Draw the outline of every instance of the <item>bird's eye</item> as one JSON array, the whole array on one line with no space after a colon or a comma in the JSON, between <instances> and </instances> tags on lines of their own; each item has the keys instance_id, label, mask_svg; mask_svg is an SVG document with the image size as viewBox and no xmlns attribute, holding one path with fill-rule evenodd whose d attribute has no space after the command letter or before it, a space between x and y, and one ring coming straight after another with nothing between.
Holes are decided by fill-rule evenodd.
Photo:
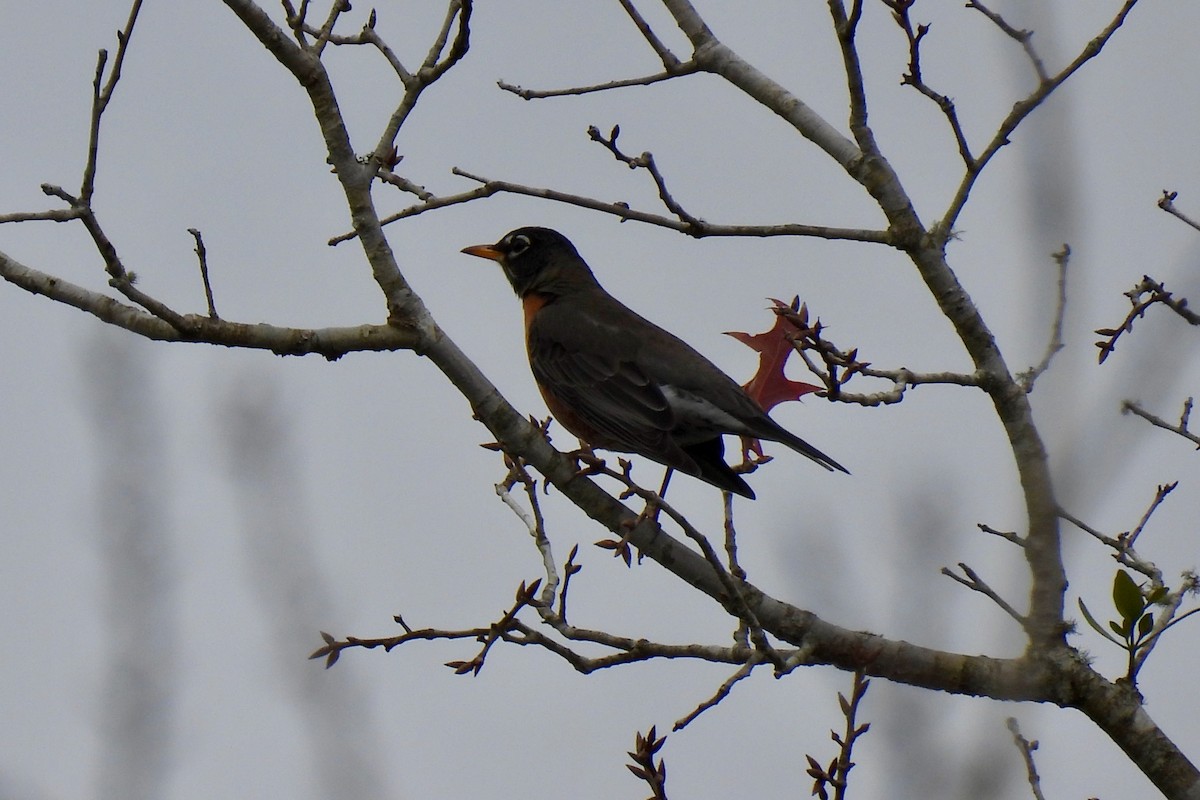
<instances>
[{"instance_id":1,"label":"bird's eye","mask_svg":"<svg viewBox=\"0 0 1200 800\"><path fill-rule=\"evenodd\" d=\"M518 256L525 252L531 245L531 241L529 237L523 234L518 234L511 237L507 244L507 250L510 257Z\"/></svg>"}]
</instances>

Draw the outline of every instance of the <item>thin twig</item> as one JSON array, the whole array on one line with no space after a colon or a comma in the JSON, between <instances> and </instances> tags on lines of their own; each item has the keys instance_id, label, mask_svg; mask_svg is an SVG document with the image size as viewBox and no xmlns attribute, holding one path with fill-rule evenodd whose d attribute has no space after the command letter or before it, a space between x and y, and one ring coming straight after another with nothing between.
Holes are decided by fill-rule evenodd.
<instances>
[{"instance_id":1,"label":"thin twig","mask_svg":"<svg viewBox=\"0 0 1200 800\"><path fill-rule=\"evenodd\" d=\"M1178 198L1178 192L1164 190L1163 195L1157 203L1158 207L1171 214L1195 229L1200 230L1200 222L1192 219L1177 209L1174 204L1174 200Z\"/></svg>"},{"instance_id":2,"label":"thin twig","mask_svg":"<svg viewBox=\"0 0 1200 800\"><path fill-rule=\"evenodd\" d=\"M311 48L312 52L319 58L322 54L333 33L334 28L341 14L351 10L350 0L333 0L328 17L317 33L317 37Z\"/></svg>"},{"instance_id":3,"label":"thin twig","mask_svg":"<svg viewBox=\"0 0 1200 800\"><path fill-rule=\"evenodd\" d=\"M653 32L651 28L633 4L632 0L617 0L646 40L659 57L663 64L665 70L671 71L679 67L680 61L663 43Z\"/></svg>"},{"instance_id":4,"label":"thin twig","mask_svg":"<svg viewBox=\"0 0 1200 800\"><path fill-rule=\"evenodd\" d=\"M1097 328L1094 332L1107 338L1095 343L1099 350L1099 363L1103 363L1115 350L1116 344L1122 335L1132 332L1135 320L1143 318L1149 308L1157 304L1165 305L1190 325L1200 326L1200 316L1190 310L1187 298L1176 298L1162 283L1147 275L1143 275L1141 281L1124 294L1130 301L1131 307L1125 318L1116 328Z\"/></svg>"},{"instance_id":5,"label":"thin twig","mask_svg":"<svg viewBox=\"0 0 1200 800\"><path fill-rule=\"evenodd\" d=\"M595 125L588 127L587 132L590 139L603 145L617 159L632 169L642 168L649 172L656 185L660 199L670 212L686 225L692 227L703 224L703 221L689 213L674 198L667 186L665 178L657 166L652 153L647 151L638 156L629 156L620 149L617 142L620 131L619 126L614 125L607 139Z\"/></svg>"},{"instance_id":6,"label":"thin twig","mask_svg":"<svg viewBox=\"0 0 1200 800\"><path fill-rule=\"evenodd\" d=\"M1007 727L1013 737L1013 741L1022 755L1027 771L1027 780L1035 800L1045 800L1040 788L1040 780L1032 753L1038 749L1039 744L1036 740L1030 741L1021 734L1017 720L1010 716L1006 722Z\"/></svg>"},{"instance_id":7,"label":"thin twig","mask_svg":"<svg viewBox=\"0 0 1200 800\"><path fill-rule=\"evenodd\" d=\"M214 297L209 276L206 247L203 242L201 231L189 227L188 232L194 237L196 244L195 251L199 261L199 267L206 299L210 319L220 319L215 307Z\"/></svg>"},{"instance_id":8,"label":"thin twig","mask_svg":"<svg viewBox=\"0 0 1200 800\"><path fill-rule=\"evenodd\" d=\"M1064 243L1061 249L1052 255L1057 267L1057 290L1055 311L1049 341L1044 355L1040 363L1017 375L1016 379L1026 393L1031 392L1038 377L1048 369L1054 356L1065 347L1063 339L1063 330L1067 298L1067 269L1071 253L1070 246Z\"/></svg>"},{"instance_id":9,"label":"thin twig","mask_svg":"<svg viewBox=\"0 0 1200 800\"><path fill-rule=\"evenodd\" d=\"M328 43L337 46L346 46L369 45L377 49L389 64L403 84L407 85L414 79L412 74L408 71L390 46L382 40L375 28L377 17L373 9L369 15L367 21L359 32L353 35L341 35L330 32L326 39ZM314 27L305 25L302 32L315 36L320 36L320 30Z\"/></svg>"},{"instance_id":10,"label":"thin twig","mask_svg":"<svg viewBox=\"0 0 1200 800\"><path fill-rule=\"evenodd\" d=\"M563 578L558 601L558 617L564 625L568 625L567 606L568 594L572 576L581 571L582 566L575 563L575 559L578 553L579 546L577 542L572 548L563 569Z\"/></svg>"},{"instance_id":11,"label":"thin twig","mask_svg":"<svg viewBox=\"0 0 1200 800\"><path fill-rule=\"evenodd\" d=\"M912 4L911 0L885 0L885 4L893 10L894 19L906 35L909 45L909 63L908 72L902 76L901 83L911 86L921 94L934 102L945 116L955 138L960 155L968 170L976 168L976 160L972 154L962 126L957 114L956 106L953 99L932 89L925 81L922 73L920 55L920 45L931 29L930 24L918 24L914 30L909 14Z\"/></svg>"},{"instance_id":12,"label":"thin twig","mask_svg":"<svg viewBox=\"0 0 1200 800\"><path fill-rule=\"evenodd\" d=\"M982 3L972 0L966 3L966 7L978 10L1008 36L1020 43L1028 56L1040 83L1049 81L1049 76L1041 59L1032 44L1033 31L1015 28L1005 21L1001 15L986 8Z\"/></svg>"},{"instance_id":13,"label":"thin twig","mask_svg":"<svg viewBox=\"0 0 1200 800\"><path fill-rule=\"evenodd\" d=\"M985 595L995 603L1011 617L1025 628L1028 624L1028 619L1001 597L985 582L979 576L974 570L964 563L959 562L958 566L963 572L965 577L959 576L948 568L944 567L940 570L942 574L950 578L972 590Z\"/></svg>"},{"instance_id":14,"label":"thin twig","mask_svg":"<svg viewBox=\"0 0 1200 800\"><path fill-rule=\"evenodd\" d=\"M1060 517L1091 536L1114 551L1113 556L1116 561L1148 577L1157 584L1162 583L1162 572L1155 564L1140 557L1134 549L1128 544L1128 531L1114 537L1106 534L1092 527L1060 507L1057 512Z\"/></svg>"},{"instance_id":15,"label":"thin twig","mask_svg":"<svg viewBox=\"0 0 1200 800\"><path fill-rule=\"evenodd\" d=\"M529 89L501 80L496 82L499 88L527 100L572 96L577 96L635 86L648 86L682 76L693 74L699 71L699 65L693 61L687 61L670 70L632 78L618 79L590 85L553 89Z\"/></svg>"},{"instance_id":16,"label":"thin twig","mask_svg":"<svg viewBox=\"0 0 1200 800\"><path fill-rule=\"evenodd\" d=\"M556 190L524 185L502 180L492 180L454 167L452 173L476 182L481 185L466 192L442 197L404 209L381 219L382 226L438 209L504 193L541 198L597 211L615 216L624 221L636 221L685 233L695 238L716 237L761 237L794 236L865 242L892 245L892 237L888 231L794 224L760 225L718 224L700 220L690 224L669 216L634 210L625 202L610 202ZM327 242L332 246L355 239L356 232L348 232L334 237Z\"/></svg>"},{"instance_id":17,"label":"thin twig","mask_svg":"<svg viewBox=\"0 0 1200 800\"><path fill-rule=\"evenodd\" d=\"M1125 538L1125 543L1128 548L1133 548L1151 517L1165 499L1178 485L1178 481L1158 485L1155 496L1135 527Z\"/></svg>"},{"instance_id":18,"label":"thin twig","mask_svg":"<svg viewBox=\"0 0 1200 800\"><path fill-rule=\"evenodd\" d=\"M973 167L968 167L951 202L935 228L947 235L952 230L970 195L973 187L985 167L1002 147L1007 145L1017 127L1056 90L1081 67L1100 53L1115 33L1120 28L1138 0L1126 0L1105 28L1082 48L1080 52L1070 63L1054 76L1041 77L1043 70L1039 70L1039 84L1029 95L1014 104L1011 111L1001 122L991 140L980 154L975 158ZM1022 44L1034 59L1035 71L1039 62L1027 41ZM971 2L967 5L982 11L986 10L977 2Z\"/></svg>"},{"instance_id":19,"label":"thin twig","mask_svg":"<svg viewBox=\"0 0 1200 800\"><path fill-rule=\"evenodd\" d=\"M834 23L834 29L838 39L847 81L850 109L849 121L851 130L860 146L864 149L872 143L863 139L869 135L867 98L860 57L858 52L856 36L862 8L860 0L855 1L848 16L842 3L838 0L828 3Z\"/></svg>"},{"instance_id":20,"label":"thin twig","mask_svg":"<svg viewBox=\"0 0 1200 800\"><path fill-rule=\"evenodd\" d=\"M107 54L106 50L99 51L93 87L93 95L86 160L80 192L79 201L81 205L89 206L94 192L98 153L101 120L120 80L123 64L131 37L142 5L142 0L134 0L125 27L117 32L118 48L106 81L102 83Z\"/></svg>"},{"instance_id":21,"label":"thin twig","mask_svg":"<svg viewBox=\"0 0 1200 800\"><path fill-rule=\"evenodd\" d=\"M831 730L831 739L840 746L838 753L826 768L811 755L806 756L808 764L807 774L815 780L811 794L823 800L829 800L828 786L834 789L833 800L845 800L849 788L848 777L855 764L852 757L856 740L870 729L870 723L859 725L856 720L859 708L871 683L862 670L857 670L854 675L850 700L839 692L838 699L840 709L845 719L844 731L841 735Z\"/></svg>"},{"instance_id":22,"label":"thin twig","mask_svg":"<svg viewBox=\"0 0 1200 800\"><path fill-rule=\"evenodd\" d=\"M1193 404L1193 397L1188 397L1185 401L1179 423L1173 424L1145 410L1135 402L1127 400L1122 403L1121 408L1122 412L1132 413L1144 419L1153 425L1174 433L1187 439L1197 445L1197 449L1200 449L1200 437L1189 430L1188 425Z\"/></svg>"},{"instance_id":23,"label":"thin twig","mask_svg":"<svg viewBox=\"0 0 1200 800\"><path fill-rule=\"evenodd\" d=\"M752 651L744 664L720 685L713 695L701 703L687 715L674 723L672 731L677 732L682 730L706 711L716 706L726 698L736 684L750 675L756 667L765 662L764 656L759 651Z\"/></svg>"},{"instance_id":24,"label":"thin twig","mask_svg":"<svg viewBox=\"0 0 1200 800\"><path fill-rule=\"evenodd\" d=\"M1022 547L1026 546L1025 539L1013 531L1002 531L982 523L978 523L977 526L982 532L997 536L1010 542Z\"/></svg>"},{"instance_id":25,"label":"thin twig","mask_svg":"<svg viewBox=\"0 0 1200 800\"><path fill-rule=\"evenodd\" d=\"M746 581L747 575L738 561L736 530L734 523L733 510L734 506L732 493L723 493L725 548L730 574L739 581Z\"/></svg>"}]
</instances>

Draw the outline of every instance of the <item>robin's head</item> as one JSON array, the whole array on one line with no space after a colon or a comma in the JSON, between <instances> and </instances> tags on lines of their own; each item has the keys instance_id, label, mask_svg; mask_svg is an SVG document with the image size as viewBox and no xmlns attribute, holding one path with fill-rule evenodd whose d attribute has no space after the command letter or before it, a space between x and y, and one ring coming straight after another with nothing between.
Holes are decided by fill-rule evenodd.
<instances>
[{"instance_id":1,"label":"robin's head","mask_svg":"<svg viewBox=\"0 0 1200 800\"><path fill-rule=\"evenodd\" d=\"M530 293L561 294L578 288L597 286L596 281L589 267L566 237L551 229L539 227L526 227L513 230L493 245L478 245L465 248L461 252L497 261L519 297Z\"/></svg>"}]
</instances>

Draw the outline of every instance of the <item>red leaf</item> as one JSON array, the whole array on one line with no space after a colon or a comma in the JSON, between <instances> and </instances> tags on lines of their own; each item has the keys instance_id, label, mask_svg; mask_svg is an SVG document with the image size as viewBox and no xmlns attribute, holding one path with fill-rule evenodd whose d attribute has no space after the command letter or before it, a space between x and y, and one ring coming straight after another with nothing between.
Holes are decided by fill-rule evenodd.
<instances>
[{"instance_id":1,"label":"red leaf","mask_svg":"<svg viewBox=\"0 0 1200 800\"><path fill-rule=\"evenodd\" d=\"M793 337L802 332L795 322L787 318L789 314L777 312L775 324L769 331L753 335L742 332L726 332L731 336L760 353L759 365L755 374L743 388L767 412L782 402L798 400L808 393L819 391L822 387L788 379L783 372L788 358L793 351ZM800 308L797 297L790 305L774 299L770 300L777 310L799 315L800 319L805 319L806 309Z\"/></svg>"}]
</instances>

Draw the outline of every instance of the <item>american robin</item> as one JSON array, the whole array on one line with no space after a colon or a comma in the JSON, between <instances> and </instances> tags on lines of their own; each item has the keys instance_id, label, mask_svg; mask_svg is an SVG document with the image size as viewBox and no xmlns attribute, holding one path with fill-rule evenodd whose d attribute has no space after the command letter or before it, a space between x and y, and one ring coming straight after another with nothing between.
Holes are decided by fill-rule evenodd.
<instances>
[{"instance_id":1,"label":"american robin","mask_svg":"<svg viewBox=\"0 0 1200 800\"><path fill-rule=\"evenodd\" d=\"M461 252L497 261L523 304L528 357L534 378L551 413L567 430L596 448L639 454L723 489L753 499L754 491L724 460L723 434L736 434L783 443L829 470L848 472L842 465L774 422L736 382L685 342L633 312L605 291L568 238L551 229L526 226L511 232L494 244L467 247Z\"/></svg>"}]
</instances>

